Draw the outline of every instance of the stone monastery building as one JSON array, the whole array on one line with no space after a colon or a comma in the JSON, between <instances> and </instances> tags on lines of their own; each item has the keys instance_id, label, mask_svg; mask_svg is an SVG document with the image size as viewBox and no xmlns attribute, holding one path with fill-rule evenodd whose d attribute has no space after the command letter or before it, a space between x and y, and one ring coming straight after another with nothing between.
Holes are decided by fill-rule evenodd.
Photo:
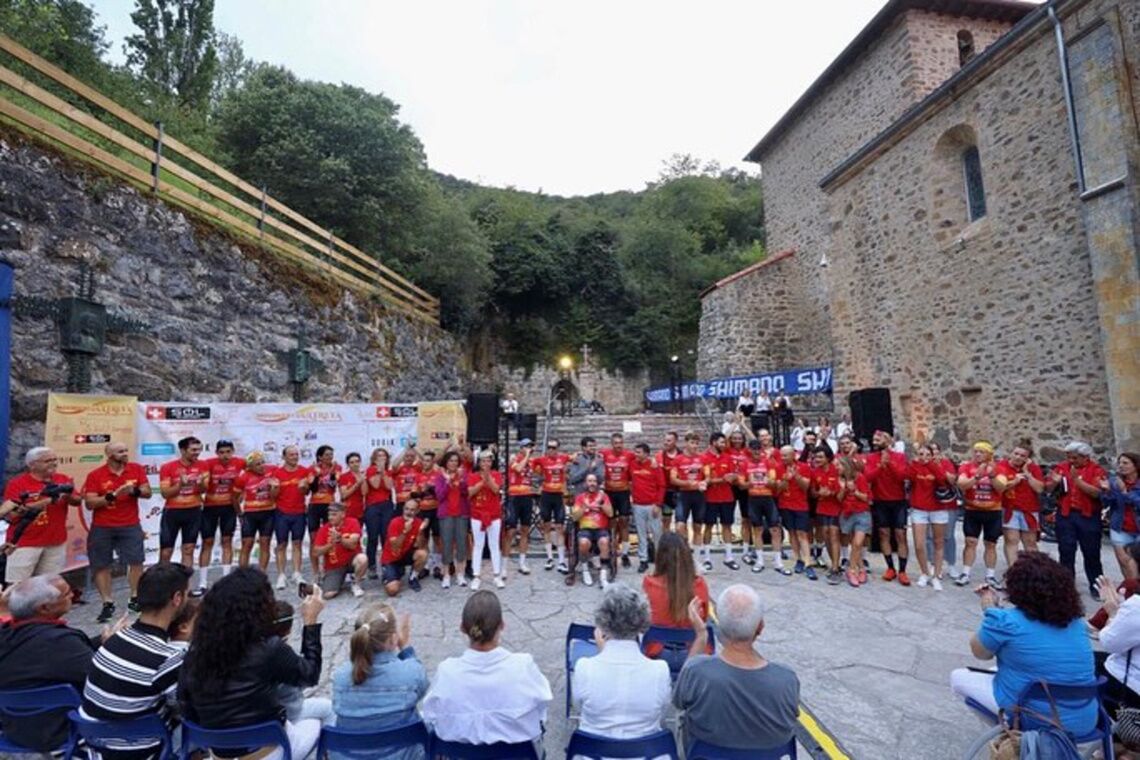
<instances>
[{"instance_id":1,"label":"stone monastery building","mask_svg":"<svg viewBox=\"0 0 1140 760\"><path fill-rule=\"evenodd\" d=\"M825 364L834 365L836 414L846 409L849 390L878 386L890 388L895 427L909 442L934 439L962 453L976 438L988 438L1004 448L1029 435L1051 460L1068 438L1085 439L1103 453L1140 450L1140 173L1140 0L1055 0L1041 4L1000 0L891 0L746 156L762 166L770 258L720 281L704 293L698 371L702 378Z\"/></svg>"}]
</instances>

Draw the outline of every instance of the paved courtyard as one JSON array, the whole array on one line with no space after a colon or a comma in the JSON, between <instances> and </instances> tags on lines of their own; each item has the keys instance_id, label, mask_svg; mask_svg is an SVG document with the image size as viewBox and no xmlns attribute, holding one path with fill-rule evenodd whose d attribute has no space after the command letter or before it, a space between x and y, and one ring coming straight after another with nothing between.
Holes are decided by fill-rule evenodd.
<instances>
[{"instance_id":1,"label":"paved courtyard","mask_svg":"<svg viewBox=\"0 0 1140 760\"><path fill-rule=\"evenodd\" d=\"M776 575L770 568L759 576L744 567L736 573L719 564L707 577L714 596L731 583L744 582L760 590L767 604L766 627L758 648L767 658L791 666L800 677L803 703L851 757L864 759L947 760L959 758L983 727L952 695L947 684L951 669L974 663L966 642L981 618L975 595L950 583L942 593L880 581L878 577L883 567L879 555L871 555L875 579L860 589ZM561 758L570 730L564 717L565 683L563 657L565 631L570 621L591 622L600 586L567 588L560 573L535 569L529 577L511 571L506 589L500 592L506 615L505 647L531 653L549 679L555 696L549 715L546 745L549 758ZM419 595L407 590L393 602L398 611L412 613L412 642L431 674L443 658L461 653L466 641L459 630L460 611L470 591L457 587L444 591L430 578ZM348 640L359 605L382 598L376 581L369 581L363 601L346 594L329 602L323 614L324 677L314 693L327 693L328 672L347 659ZM97 603L75 609L72 621L85 626L99 612ZM1109 545L1103 547L1104 566L1112 577L1119 573ZM640 583L635 571L624 570L619 580ZM117 600L123 610L126 590L117 584ZM1086 612L1096 608L1086 596ZM1055 556L1055 544L1044 548Z\"/></svg>"}]
</instances>

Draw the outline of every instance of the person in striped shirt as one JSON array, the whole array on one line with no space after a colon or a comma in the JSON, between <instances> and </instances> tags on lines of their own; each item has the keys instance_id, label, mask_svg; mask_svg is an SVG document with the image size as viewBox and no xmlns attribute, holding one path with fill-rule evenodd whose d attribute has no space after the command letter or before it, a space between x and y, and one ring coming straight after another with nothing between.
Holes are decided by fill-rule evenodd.
<instances>
[{"instance_id":1,"label":"person in striped shirt","mask_svg":"<svg viewBox=\"0 0 1140 760\"><path fill-rule=\"evenodd\" d=\"M141 612L135 623L111 636L94 655L83 691L81 715L94 720L127 720L157 713L172 730L177 722L174 706L179 672L186 651L169 642L168 628L187 601L192 570L182 564L161 562L145 570L139 581L138 602ZM151 739L115 742L109 749L100 753L104 760L147 760L157 755L160 745Z\"/></svg>"}]
</instances>

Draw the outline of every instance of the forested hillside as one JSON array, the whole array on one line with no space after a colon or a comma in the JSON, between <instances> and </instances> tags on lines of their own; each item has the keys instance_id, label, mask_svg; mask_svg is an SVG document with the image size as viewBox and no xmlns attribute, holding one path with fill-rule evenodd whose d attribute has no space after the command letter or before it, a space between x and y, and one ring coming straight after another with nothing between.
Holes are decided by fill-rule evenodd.
<instances>
[{"instance_id":1,"label":"forested hillside","mask_svg":"<svg viewBox=\"0 0 1140 760\"><path fill-rule=\"evenodd\" d=\"M271 194L442 297L444 326L460 334L493 334L502 361L517 365L551 361L557 354L589 341L603 365L663 372L673 352L686 358L696 342L700 289L763 256L763 209L758 178L680 155L663 160L661 174L639 191L568 198L484 186L432 172L422 144L390 98L352 86L303 80L284 68L247 60L239 40L213 28L213 0L137 0L131 18L138 32L125 40L126 66L108 63L109 44L95 11L78 0L0 0L0 30L147 118L254 184L265 184Z\"/></svg>"}]
</instances>

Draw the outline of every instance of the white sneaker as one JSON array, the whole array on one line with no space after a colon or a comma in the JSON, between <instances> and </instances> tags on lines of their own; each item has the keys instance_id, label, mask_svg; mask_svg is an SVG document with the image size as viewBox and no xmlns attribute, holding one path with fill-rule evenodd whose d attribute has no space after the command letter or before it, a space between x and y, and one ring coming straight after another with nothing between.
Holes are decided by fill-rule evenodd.
<instances>
[{"instance_id":1,"label":"white sneaker","mask_svg":"<svg viewBox=\"0 0 1140 760\"><path fill-rule=\"evenodd\" d=\"M359 585L354 583L355 584L351 584L351 592L354 597L358 598L364 596L364 591Z\"/></svg>"},{"instance_id":2,"label":"white sneaker","mask_svg":"<svg viewBox=\"0 0 1140 760\"><path fill-rule=\"evenodd\" d=\"M287 579L285 574L279 574L275 586L276 590L284 590L286 587Z\"/></svg>"},{"instance_id":3,"label":"white sneaker","mask_svg":"<svg viewBox=\"0 0 1140 760\"><path fill-rule=\"evenodd\" d=\"M501 589L505 588L505 579L501 576L495 576L494 580L494 584L496 588Z\"/></svg>"},{"instance_id":4,"label":"white sneaker","mask_svg":"<svg viewBox=\"0 0 1140 760\"><path fill-rule=\"evenodd\" d=\"M451 575L444 575L441 582L441 586L444 590L450 588L451 584Z\"/></svg>"},{"instance_id":5,"label":"white sneaker","mask_svg":"<svg viewBox=\"0 0 1140 760\"><path fill-rule=\"evenodd\" d=\"M470 591L478 591L481 586L481 579L478 577L475 578L470 581Z\"/></svg>"},{"instance_id":6,"label":"white sneaker","mask_svg":"<svg viewBox=\"0 0 1140 760\"><path fill-rule=\"evenodd\" d=\"M604 590L608 588L610 584L609 585L608 569L604 568L600 571L601 587Z\"/></svg>"},{"instance_id":7,"label":"white sneaker","mask_svg":"<svg viewBox=\"0 0 1140 760\"><path fill-rule=\"evenodd\" d=\"M940 592L944 589L940 579L936 577L931 580L931 585L934 590Z\"/></svg>"},{"instance_id":8,"label":"white sneaker","mask_svg":"<svg viewBox=\"0 0 1140 760\"><path fill-rule=\"evenodd\" d=\"M521 561L518 565L518 572L524 575L529 575L531 571L525 561Z\"/></svg>"},{"instance_id":9,"label":"white sneaker","mask_svg":"<svg viewBox=\"0 0 1140 760\"><path fill-rule=\"evenodd\" d=\"M582 573L583 577L583 583L587 586L593 586L593 578L588 566L584 565Z\"/></svg>"},{"instance_id":10,"label":"white sneaker","mask_svg":"<svg viewBox=\"0 0 1140 760\"><path fill-rule=\"evenodd\" d=\"M304 582L303 576L299 571L294 573L292 577L293 583L298 584Z\"/></svg>"},{"instance_id":11,"label":"white sneaker","mask_svg":"<svg viewBox=\"0 0 1140 760\"><path fill-rule=\"evenodd\" d=\"M921 574L916 583L916 587L928 587L930 580L928 576L924 574Z\"/></svg>"},{"instance_id":12,"label":"white sneaker","mask_svg":"<svg viewBox=\"0 0 1140 760\"><path fill-rule=\"evenodd\" d=\"M961 586L967 586L970 582L970 577L968 573L963 572L962 574L958 576L955 580L956 585Z\"/></svg>"},{"instance_id":13,"label":"white sneaker","mask_svg":"<svg viewBox=\"0 0 1140 760\"><path fill-rule=\"evenodd\" d=\"M458 574L458 582L459 586L464 587L468 587L468 581L465 575L461 574ZM475 579L476 581L479 579Z\"/></svg>"}]
</instances>

